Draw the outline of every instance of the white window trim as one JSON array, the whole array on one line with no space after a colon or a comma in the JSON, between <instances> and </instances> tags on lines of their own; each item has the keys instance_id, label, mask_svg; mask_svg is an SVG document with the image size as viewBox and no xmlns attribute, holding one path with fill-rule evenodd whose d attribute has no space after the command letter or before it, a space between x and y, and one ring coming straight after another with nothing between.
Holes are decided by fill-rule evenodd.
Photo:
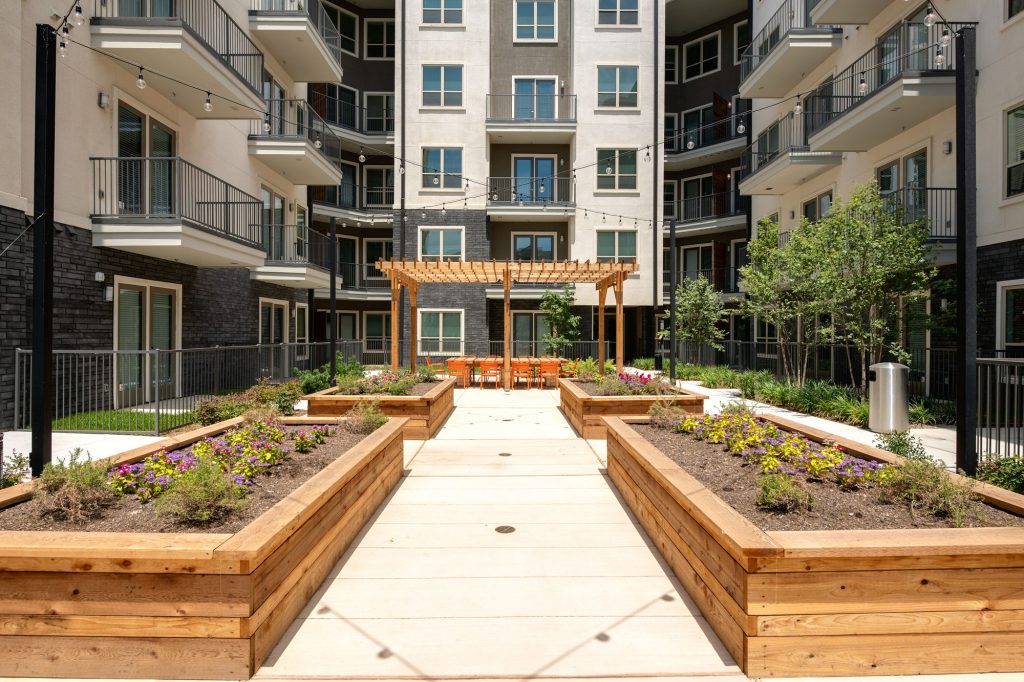
<instances>
[{"instance_id":1,"label":"white window trim","mask_svg":"<svg viewBox=\"0 0 1024 682\"><path fill-rule=\"evenodd\" d=\"M553 239L553 261L558 263L558 233L553 231L541 231L519 230L510 233L510 254L509 259L513 262L518 262L515 258L515 236L528 235L532 237L541 236L551 236ZM546 262L544 261L532 261L535 262Z\"/></svg>"},{"instance_id":2,"label":"white window trim","mask_svg":"<svg viewBox=\"0 0 1024 682\"><path fill-rule=\"evenodd\" d=\"M636 237L635 243L636 249L636 253L631 257L634 263L639 263L640 259L640 255L639 230L628 228L624 226L619 226L606 228L595 228L594 231L595 238L594 245L595 262L601 262L597 260L602 257L597 252L597 235L604 232L617 233L633 233ZM616 236L615 243L615 254L613 262L617 263L621 262L619 251L619 240Z\"/></svg>"},{"instance_id":3,"label":"white window trim","mask_svg":"<svg viewBox=\"0 0 1024 682\"><path fill-rule=\"evenodd\" d=\"M360 21L358 15L351 12L332 2L330 4L332 8L336 9L341 13L347 14L354 19L355 33L354 39L355 53L344 48L340 48L343 52L359 59ZM336 30L340 31L336 26Z\"/></svg>"},{"instance_id":4,"label":"white window trim","mask_svg":"<svg viewBox=\"0 0 1024 682\"><path fill-rule=\"evenodd\" d=\"M515 163L517 159L538 159L542 158L552 160L554 171L551 177L553 185L552 190L557 187L556 181L564 176L559 176L558 165L558 158L557 154L539 154L517 153L511 155L512 173L513 179L515 176ZM554 196L555 192L551 192L550 195ZM558 201L557 197L554 201Z\"/></svg>"},{"instance_id":5,"label":"white window trim","mask_svg":"<svg viewBox=\"0 0 1024 682\"><path fill-rule=\"evenodd\" d=\"M739 195L740 176L742 172L742 166L730 168L729 175L729 184L730 200L729 204L733 214L738 212L737 198Z\"/></svg>"},{"instance_id":6,"label":"white window trim","mask_svg":"<svg viewBox=\"0 0 1024 682\"><path fill-rule=\"evenodd\" d=\"M369 188L367 177L369 170L392 170L392 180L393 184L392 186L393 192L395 187L394 166L392 165L364 165L362 175L362 198L362 204L365 208L370 206L367 199L367 191ZM388 207L385 205L374 205L374 208Z\"/></svg>"},{"instance_id":7,"label":"white window trim","mask_svg":"<svg viewBox=\"0 0 1024 682\"><path fill-rule=\"evenodd\" d=\"M282 299L276 299L264 297L259 297L258 301L257 320L257 336L261 345L263 342L261 336L262 332L259 315L263 304L271 304L285 307L285 314L284 319L287 321L291 319L291 306L290 301ZM287 322L282 336L282 343L289 344L290 334L290 326Z\"/></svg>"},{"instance_id":8,"label":"white window trim","mask_svg":"<svg viewBox=\"0 0 1024 682\"><path fill-rule=\"evenodd\" d=\"M679 119L677 125L682 144L677 146L680 152L694 151L685 148L687 139L684 128L686 115L692 113L710 109L712 117L714 114L714 103L706 103L684 110L679 115ZM703 142L703 138L707 129L702 117L700 128L698 130L701 139L694 139L695 150L705 146Z\"/></svg>"},{"instance_id":9,"label":"white window trim","mask_svg":"<svg viewBox=\"0 0 1024 682\"><path fill-rule=\"evenodd\" d=\"M308 303L296 303L293 312L295 320L295 343L300 344L306 344L310 343L310 330L309 307ZM300 341L299 326L299 316L298 314L300 309L305 311L305 317L304 340ZM297 359L304 359L308 357L308 349L302 349L300 348L295 350Z\"/></svg>"},{"instance_id":10,"label":"white window trim","mask_svg":"<svg viewBox=\"0 0 1024 682\"><path fill-rule=\"evenodd\" d=\"M1012 164L1010 158L1008 158L1009 138L1009 120L1010 114L1019 109L1024 110L1024 102L1018 102L1018 103L1005 109L1002 115L1002 153L1003 158L1002 169L1002 184L1003 188L1002 195L1002 199L1011 201L1020 199L1024 197L1024 193L1020 193L1012 195L1009 192L1009 170L1012 165L1019 165L1021 161L1016 162ZM1024 17L1024 10L1013 17L1014 20ZM928 171L931 172L930 163Z\"/></svg>"},{"instance_id":11,"label":"white window trim","mask_svg":"<svg viewBox=\"0 0 1024 682\"><path fill-rule=\"evenodd\" d=\"M464 195L466 175L465 170L466 161L465 148L460 145L448 145L436 143L423 143L420 148L420 159L422 160L424 151L430 149L441 149L441 166L436 173L429 173L424 165L418 167L420 174L419 190L421 194L455 194ZM462 168L460 172L460 186L456 188L444 188L442 179L445 174L443 170L445 153L449 149L460 149L462 160ZM438 186L424 186L425 175L440 175Z\"/></svg>"},{"instance_id":12,"label":"white window trim","mask_svg":"<svg viewBox=\"0 0 1024 682\"><path fill-rule=\"evenodd\" d=\"M996 349L1000 351L1007 351L1007 345L1005 340L1006 330L1005 326L1006 306L1006 291L1014 289L1024 289L1024 279L998 281L996 284ZM1019 344L1015 343L1010 346L1012 348L1024 347L1024 344Z\"/></svg>"},{"instance_id":13,"label":"white window trim","mask_svg":"<svg viewBox=\"0 0 1024 682\"><path fill-rule=\"evenodd\" d=\"M677 219L676 211L679 201L679 197L680 185L678 179L667 179L663 181L662 198L663 213L665 204L664 197L664 190L666 185L671 185L673 189L673 200L672 204L673 210L671 214L664 213L663 218L668 219Z\"/></svg>"},{"instance_id":14,"label":"white window trim","mask_svg":"<svg viewBox=\"0 0 1024 682\"><path fill-rule=\"evenodd\" d=\"M632 188L619 188L619 181L620 176L619 169L619 163L621 152L629 152L635 150L627 148L621 148L614 146L604 146L598 145L595 149L595 171L598 173L595 177L595 194L638 194L640 191L640 163L641 159L639 151L636 151L636 170L635 174L636 180L636 187ZM600 167L599 156L599 151L613 151L617 153L615 160L614 173L610 176L604 175L604 169ZM615 188L603 188L599 187L598 177L611 177L615 178Z\"/></svg>"},{"instance_id":15,"label":"white window trim","mask_svg":"<svg viewBox=\"0 0 1024 682\"><path fill-rule=\"evenodd\" d=\"M424 308L418 309L417 330L417 353L421 355L458 357L464 354L465 342L465 310L454 308ZM424 313L459 313L460 319L460 325L459 348L458 352L448 352L440 351L427 353L423 351L422 342L423 339L422 334L423 326L422 322ZM445 337L437 337L442 340Z\"/></svg>"},{"instance_id":16,"label":"white window trim","mask_svg":"<svg viewBox=\"0 0 1024 682\"><path fill-rule=\"evenodd\" d=\"M367 245L370 243L388 243L394 241L390 238L364 238L362 241L362 258L367 274L369 271L369 266L375 265L368 260L367 249ZM371 277L367 275L364 275L364 279L380 280L388 278L383 273L379 276Z\"/></svg>"},{"instance_id":17,"label":"white window trim","mask_svg":"<svg viewBox=\"0 0 1024 682\"><path fill-rule=\"evenodd\" d=\"M688 42L682 46L682 53L683 53L681 74L683 83L694 81L721 71L722 67L722 32L719 30L704 35ZM705 72L691 78L686 77L686 48L696 43L701 43L713 36L717 36L717 51L718 55L717 62L717 69Z\"/></svg>"},{"instance_id":18,"label":"white window trim","mask_svg":"<svg viewBox=\"0 0 1024 682\"><path fill-rule=\"evenodd\" d=\"M595 83L596 90L595 91L596 99L600 100L599 72L601 68L612 68L616 69L616 103L620 100L622 93L620 89L620 75L619 70L623 68L635 68L637 71L637 105L633 107L623 106L595 106L595 111L639 111L642 100L643 88L641 74L641 66L638 64L597 64L595 67L597 71Z\"/></svg>"},{"instance_id":19,"label":"white window trim","mask_svg":"<svg viewBox=\"0 0 1024 682\"><path fill-rule=\"evenodd\" d=\"M665 45L666 52L667 51L671 50L673 54L672 60L673 66L674 79L669 81L666 76L665 81L665 85L674 85L679 83L679 45ZM668 58L666 55L666 67L668 63Z\"/></svg>"},{"instance_id":20,"label":"white window trim","mask_svg":"<svg viewBox=\"0 0 1024 682\"><path fill-rule=\"evenodd\" d=\"M391 118L393 126L396 118L394 109L396 98L394 91L364 91L362 99L362 103L364 112L368 112L368 98L374 96L386 96L390 95L392 98L392 114ZM383 131L379 134L385 134ZM378 133L369 133L373 135ZM365 120L363 122L365 125Z\"/></svg>"},{"instance_id":21,"label":"white window trim","mask_svg":"<svg viewBox=\"0 0 1024 682\"><path fill-rule=\"evenodd\" d=\"M355 327L354 331L355 335L355 341L361 341L360 331L361 315L359 311L355 310L335 310L335 338L339 341L344 341L340 338L338 320L339 316L345 314L354 315ZM324 310L329 316L330 312L329 308Z\"/></svg>"},{"instance_id":22,"label":"white window trim","mask_svg":"<svg viewBox=\"0 0 1024 682\"><path fill-rule=\"evenodd\" d=\"M423 232L426 230L442 230L451 231L458 230L460 234L460 255L456 262L465 262L465 226L435 225L421 225L417 227L417 259L422 261L424 257L422 252L423 242Z\"/></svg>"},{"instance_id":23,"label":"white window trim","mask_svg":"<svg viewBox=\"0 0 1024 682\"><path fill-rule=\"evenodd\" d=\"M561 78L557 75L520 75L518 74L513 77L513 100L515 96L515 86L518 81L523 81L530 80L534 81L545 80L553 80L555 85L555 93L552 95L555 99L555 120L559 120L559 108L562 97L560 90ZM534 95L536 98L536 90Z\"/></svg>"},{"instance_id":24,"label":"white window trim","mask_svg":"<svg viewBox=\"0 0 1024 682\"><path fill-rule=\"evenodd\" d=\"M739 48L739 28L744 25L749 25L749 20L743 20L735 23L733 26L733 38L732 49L734 57L733 63L734 67L740 65L742 61L742 54Z\"/></svg>"},{"instance_id":25,"label":"white window trim","mask_svg":"<svg viewBox=\"0 0 1024 682\"><path fill-rule=\"evenodd\" d=\"M370 57L368 53L369 44L368 39L368 25L371 23L391 23L395 28L395 42L394 47L397 55L397 43L398 39L397 28L397 23L394 19L390 19L377 17L368 17L363 19L363 33L364 37L363 44L363 59L367 61L394 61L396 57ZM385 30L385 41L386 39L386 28Z\"/></svg>"},{"instance_id":26,"label":"white window trim","mask_svg":"<svg viewBox=\"0 0 1024 682\"><path fill-rule=\"evenodd\" d=\"M682 197L682 194L684 186L687 182L697 181L701 181L705 178L712 178L712 195L713 193L713 173L704 173L699 175L683 177L679 179L680 196ZM707 195L701 194L700 196L709 196Z\"/></svg>"},{"instance_id":27,"label":"white window trim","mask_svg":"<svg viewBox=\"0 0 1024 682\"><path fill-rule=\"evenodd\" d=\"M518 38L518 6L522 0L516 0L513 4L513 13L512 17L513 43L534 44L558 44L559 24L558 0L553 0L554 14L554 23L553 38ZM536 22L536 12L535 10L533 29L536 36L538 24ZM535 3L538 0L527 0Z\"/></svg>"},{"instance_id":28,"label":"white window trim","mask_svg":"<svg viewBox=\"0 0 1024 682\"><path fill-rule=\"evenodd\" d=\"M618 23L622 11L619 5L619 0L616 0L616 18L617 22L614 24L604 24L600 23L600 2L594 2L595 11L594 18L595 24L595 28L599 30L608 29L642 30L643 21L642 10L642 2L638 2L637 7L637 24L626 24Z\"/></svg>"},{"instance_id":29,"label":"white window trim","mask_svg":"<svg viewBox=\"0 0 1024 682\"><path fill-rule=\"evenodd\" d=\"M444 0L442 0L442 6L440 10L442 19L442 22L427 22L424 18L425 9L420 1L421 16L420 14L420 23L421 27L430 28L465 28L465 22L466 2L464 0L461 7L463 21L455 23L444 22L445 11Z\"/></svg>"},{"instance_id":30,"label":"white window trim","mask_svg":"<svg viewBox=\"0 0 1024 682\"><path fill-rule=\"evenodd\" d=\"M666 134L665 141L665 152L676 153L681 149L679 144L681 131L679 126L680 124L680 114L677 112L667 112L663 115L667 118L671 118L675 121L674 128L674 134L670 139Z\"/></svg>"},{"instance_id":31,"label":"white window trim","mask_svg":"<svg viewBox=\"0 0 1024 682\"><path fill-rule=\"evenodd\" d=\"M466 107L466 68L465 64L459 63L444 63L433 62L420 65L420 93L419 110L424 111L464 111ZM423 104L423 95L427 92L424 87L423 69L429 67L438 67L442 69L440 85L442 89L439 92L441 96L441 105L429 105ZM453 67L458 67L462 69L461 86L461 90L457 91L461 94L462 103L458 105L444 105L445 93L450 91L444 90L445 75L446 69Z\"/></svg>"}]
</instances>

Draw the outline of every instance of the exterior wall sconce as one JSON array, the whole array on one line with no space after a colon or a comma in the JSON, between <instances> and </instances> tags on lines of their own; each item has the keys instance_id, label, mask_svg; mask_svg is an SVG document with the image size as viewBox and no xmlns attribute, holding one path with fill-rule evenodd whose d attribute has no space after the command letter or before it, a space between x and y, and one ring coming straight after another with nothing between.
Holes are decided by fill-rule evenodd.
<instances>
[{"instance_id":1,"label":"exterior wall sconce","mask_svg":"<svg viewBox=\"0 0 1024 682\"><path fill-rule=\"evenodd\" d=\"M105 281L105 273L101 272L102 271L98 271L94 273L94 281L101 283Z\"/></svg>"},{"instance_id":2,"label":"exterior wall sconce","mask_svg":"<svg viewBox=\"0 0 1024 682\"><path fill-rule=\"evenodd\" d=\"M97 104L99 108L103 109L107 109L109 105L109 94L103 91L99 91L97 97Z\"/></svg>"},{"instance_id":3,"label":"exterior wall sconce","mask_svg":"<svg viewBox=\"0 0 1024 682\"><path fill-rule=\"evenodd\" d=\"M104 287L104 302L113 302L114 298L114 288L111 284Z\"/></svg>"},{"instance_id":4,"label":"exterior wall sconce","mask_svg":"<svg viewBox=\"0 0 1024 682\"><path fill-rule=\"evenodd\" d=\"M951 140L947 140L943 142L943 153L946 155L951 155L953 151L953 144Z\"/></svg>"}]
</instances>

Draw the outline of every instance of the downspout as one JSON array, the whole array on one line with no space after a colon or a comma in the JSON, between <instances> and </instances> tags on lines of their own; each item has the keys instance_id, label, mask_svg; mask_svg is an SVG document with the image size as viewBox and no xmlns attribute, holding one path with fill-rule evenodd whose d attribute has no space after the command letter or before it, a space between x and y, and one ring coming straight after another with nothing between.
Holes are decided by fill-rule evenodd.
<instances>
[{"instance_id":1,"label":"downspout","mask_svg":"<svg viewBox=\"0 0 1024 682\"><path fill-rule=\"evenodd\" d=\"M649 355L653 358L656 345L657 326L654 311L660 303L657 273L660 269L660 261L662 233L657 217L661 191L659 180L659 172L662 149L659 138L659 126L661 95L660 79L661 75L660 59L661 55L660 44L660 16L661 0L654 1L654 70L653 75L655 84L654 91L653 149L652 153L653 161L652 222L653 242L652 251L652 304L648 347L650 351Z\"/></svg>"}]
</instances>

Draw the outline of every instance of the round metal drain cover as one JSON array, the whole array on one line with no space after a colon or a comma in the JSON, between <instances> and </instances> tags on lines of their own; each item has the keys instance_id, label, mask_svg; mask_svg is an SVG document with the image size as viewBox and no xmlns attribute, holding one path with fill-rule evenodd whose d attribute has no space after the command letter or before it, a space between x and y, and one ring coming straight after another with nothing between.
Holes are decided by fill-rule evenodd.
<instances>
[{"instance_id":1,"label":"round metal drain cover","mask_svg":"<svg viewBox=\"0 0 1024 682\"><path fill-rule=\"evenodd\" d=\"M510 418L506 418L501 420L504 422L510 422L514 421L514 420Z\"/></svg>"},{"instance_id":2,"label":"round metal drain cover","mask_svg":"<svg viewBox=\"0 0 1024 682\"><path fill-rule=\"evenodd\" d=\"M500 452L502 453L498 453L500 457L510 457L512 453L506 452Z\"/></svg>"},{"instance_id":3,"label":"round metal drain cover","mask_svg":"<svg viewBox=\"0 0 1024 682\"><path fill-rule=\"evenodd\" d=\"M502 534L508 534L516 531L515 527L508 525L502 525L495 528L495 532Z\"/></svg>"}]
</instances>

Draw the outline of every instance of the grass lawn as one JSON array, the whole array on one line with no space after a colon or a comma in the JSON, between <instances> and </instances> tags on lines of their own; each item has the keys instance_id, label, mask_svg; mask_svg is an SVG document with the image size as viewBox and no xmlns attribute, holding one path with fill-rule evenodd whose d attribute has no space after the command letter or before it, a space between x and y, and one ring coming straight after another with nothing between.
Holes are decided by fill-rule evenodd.
<instances>
[{"instance_id":1,"label":"grass lawn","mask_svg":"<svg viewBox=\"0 0 1024 682\"><path fill-rule=\"evenodd\" d=\"M100 410L73 414L53 420L52 429L59 431L135 432L140 433L156 433L156 418L152 412L143 412L132 410ZM165 431L183 426L195 422L191 411L182 413L160 413L160 431Z\"/></svg>"}]
</instances>

